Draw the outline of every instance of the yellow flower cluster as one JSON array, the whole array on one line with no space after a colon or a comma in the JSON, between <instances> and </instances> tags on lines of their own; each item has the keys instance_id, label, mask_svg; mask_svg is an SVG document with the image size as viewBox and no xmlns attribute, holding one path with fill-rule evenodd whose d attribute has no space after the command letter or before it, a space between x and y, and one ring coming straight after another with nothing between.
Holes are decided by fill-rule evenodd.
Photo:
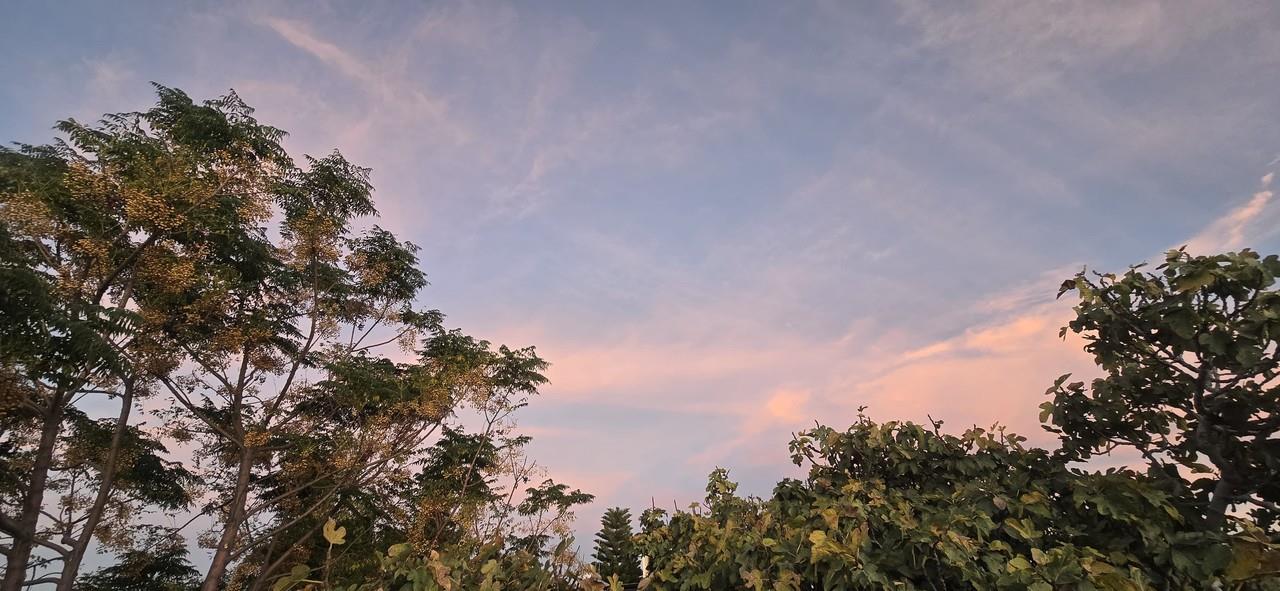
<instances>
[{"instance_id":1,"label":"yellow flower cluster","mask_svg":"<svg viewBox=\"0 0 1280 591\"><path fill-rule=\"evenodd\" d=\"M359 282L363 285L368 286L376 286L385 282L391 271L388 264L382 263L370 263L362 253L353 253L347 257L347 261L348 268L352 269L355 273Z\"/></svg>"},{"instance_id":2,"label":"yellow flower cluster","mask_svg":"<svg viewBox=\"0 0 1280 591\"><path fill-rule=\"evenodd\" d=\"M118 202L118 192L116 182L106 174L100 174L81 161L74 161L69 164L67 173L64 178L66 188L73 197L101 207L104 211L113 209Z\"/></svg>"},{"instance_id":3,"label":"yellow flower cluster","mask_svg":"<svg viewBox=\"0 0 1280 591\"><path fill-rule=\"evenodd\" d=\"M180 227L183 222L183 218L167 201L164 196L148 191L132 187L126 187L122 190L125 218L133 225L150 231L167 232Z\"/></svg>"},{"instance_id":4,"label":"yellow flower cluster","mask_svg":"<svg viewBox=\"0 0 1280 591\"><path fill-rule=\"evenodd\" d=\"M249 224L260 224L264 223L271 218L274 212L273 207L273 202L270 196L256 191L243 198L237 205L237 212L240 218Z\"/></svg>"},{"instance_id":5,"label":"yellow flower cluster","mask_svg":"<svg viewBox=\"0 0 1280 591\"><path fill-rule=\"evenodd\" d=\"M51 237L55 230L55 226L50 209L31 192L20 192L3 194L0 198L0 214L12 230L29 237L38 239Z\"/></svg>"},{"instance_id":6,"label":"yellow flower cluster","mask_svg":"<svg viewBox=\"0 0 1280 591\"><path fill-rule=\"evenodd\" d=\"M203 253L184 254L171 251L160 246L151 250L142 257L139 270L139 275L154 286L168 293L174 294L183 292L195 284L197 277L197 265L203 260Z\"/></svg>"},{"instance_id":7,"label":"yellow flower cluster","mask_svg":"<svg viewBox=\"0 0 1280 591\"><path fill-rule=\"evenodd\" d=\"M313 211L301 217L290 221L286 225L286 230L292 235L291 251L296 265L301 266L308 264L310 260L337 261L341 253L338 239L341 229L337 221Z\"/></svg>"},{"instance_id":8,"label":"yellow flower cluster","mask_svg":"<svg viewBox=\"0 0 1280 591\"><path fill-rule=\"evenodd\" d=\"M244 442L245 447L254 448L264 447L268 442L271 436L265 431L256 429L245 433Z\"/></svg>"},{"instance_id":9,"label":"yellow flower cluster","mask_svg":"<svg viewBox=\"0 0 1280 591\"><path fill-rule=\"evenodd\" d=\"M285 363L283 359L264 351L256 351L251 355L250 362L253 367L261 371L269 373L276 373L282 371L285 367Z\"/></svg>"},{"instance_id":10,"label":"yellow flower cluster","mask_svg":"<svg viewBox=\"0 0 1280 591\"><path fill-rule=\"evenodd\" d=\"M10 411L22 404L24 400L28 399L33 392L19 377L17 373L4 366L0 371L0 416L4 416Z\"/></svg>"},{"instance_id":11,"label":"yellow flower cluster","mask_svg":"<svg viewBox=\"0 0 1280 591\"><path fill-rule=\"evenodd\" d=\"M64 273L60 278L61 283L60 288L69 293L74 293L83 288L83 279L103 277L110 272L111 260L111 244L106 240L91 238L82 238L72 243L70 250L75 253L77 262L73 265L79 269L79 273Z\"/></svg>"}]
</instances>

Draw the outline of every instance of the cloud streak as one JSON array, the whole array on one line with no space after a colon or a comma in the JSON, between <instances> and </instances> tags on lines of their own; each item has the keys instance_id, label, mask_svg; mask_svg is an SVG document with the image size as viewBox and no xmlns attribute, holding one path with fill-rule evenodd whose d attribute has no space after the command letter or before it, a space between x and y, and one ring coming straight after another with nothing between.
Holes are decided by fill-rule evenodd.
<instances>
[{"instance_id":1,"label":"cloud streak","mask_svg":"<svg viewBox=\"0 0 1280 591\"><path fill-rule=\"evenodd\" d=\"M1186 244L1188 251L1194 254L1207 254L1225 251L1236 250L1268 237L1275 232L1275 225L1277 214L1273 205L1273 193L1270 187L1275 173L1267 173L1260 181L1261 188L1246 202L1234 208L1211 223L1202 231L1190 239Z\"/></svg>"},{"instance_id":2,"label":"cloud streak","mask_svg":"<svg viewBox=\"0 0 1280 591\"><path fill-rule=\"evenodd\" d=\"M315 37L303 24L279 18L266 18L262 21L286 41L339 71L341 74L358 82L376 86L381 86L380 79L374 75L370 67L360 61L336 45Z\"/></svg>"},{"instance_id":3,"label":"cloud streak","mask_svg":"<svg viewBox=\"0 0 1280 591\"><path fill-rule=\"evenodd\" d=\"M1078 341L1056 337L1071 310L1052 299L1059 281L1083 267L1117 269L1156 255L1181 236L1195 253L1243 247L1280 251L1271 177L1255 185L1280 135L1280 56L1280 7L1268 2L1209 4L901 0L892 4L753 5L727 11L696 6L561 10L494 0L349 7L276 1L268 4L220 4L195 13L158 7L32 4L0 21L0 49L17 56L61 38L58 50L0 64L4 139L44 140L54 119L144 107L149 78L207 97L234 86L266 121L291 131L289 150L321 154L335 147L373 171L382 223L418 244L433 284L423 301L472 334L516 345L535 344L551 363L551 384L526 414L539 461L602 492L598 505L648 503L648 491L686 501L700 496L700 479L714 463L737 468L759 494L789 468L785 440L812 420L845 426L864 405L876 420L943 418L951 428L999 421L1036 436L1035 405L1056 375L1092 371ZM126 24L161 19L173 26L137 29Z\"/></svg>"}]
</instances>

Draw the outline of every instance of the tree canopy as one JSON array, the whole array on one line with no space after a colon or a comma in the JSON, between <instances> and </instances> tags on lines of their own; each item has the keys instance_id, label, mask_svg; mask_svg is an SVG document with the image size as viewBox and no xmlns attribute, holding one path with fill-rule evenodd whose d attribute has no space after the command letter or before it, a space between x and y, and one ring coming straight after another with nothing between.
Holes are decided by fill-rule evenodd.
<instances>
[{"instance_id":1,"label":"tree canopy","mask_svg":"<svg viewBox=\"0 0 1280 591\"><path fill-rule=\"evenodd\" d=\"M640 558L636 549L631 522L631 513L627 508L615 507L607 510L601 519L601 528L596 537L594 554L595 560L594 565L599 576L607 580L611 577L616 577L621 584L629 586L637 584L640 578Z\"/></svg>"},{"instance_id":2,"label":"tree canopy","mask_svg":"<svg viewBox=\"0 0 1280 591\"><path fill-rule=\"evenodd\" d=\"M1274 286L1280 259L1248 251L1198 257L1177 249L1151 274L1140 264L1122 275L1081 273L1063 283L1061 294L1076 292L1075 318L1061 331L1082 333L1103 374L1088 387L1063 375L1049 388L1041 419L1061 440L1055 451L1025 447L1025 439L995 427L947 434L939 424L877 423L863 415L846 431L821 426L798 434L790 445L794 462L809 467L807 479L781 481L768 499L737 497L726 470L712 471L705 501L671 516L654 509L642 515L641 550L651 557L652 574L641 585L652 589L1089 589L1280 588L1280 533L1276 519L1276 483L1280 481L1276 370L1280 293ZM1133 468L1094 470L1087 460L1110 453L1130 453Z\"/></svg>"},{"instance_id":3,"label":"tree canopy","mask_svg":"<svg viewBox=\"0 0 1280 591\"><path fill-rule=\"evenodd\" d=\"M1051 391L1055 399L1042 405L1044 416L1061 436L1063 452L1073 459L1082 460L1120 448L1135 451L1150 465L1150 474L1189 488L1195 499L1195 511L1209 529L1225 528L1228 511L1235 506L1245 507L1259 527L1272 528L1280 517L1280 391L1276 380L1280 375L1280 292L1274 286L1280 271L1280 256L1262 257L1251 250L1200 257L1176 249L1152 273L1137 265L1121 275L1081 273L1064 283L1060 293L1077 292L1076 318L1063 331L1081 332L1104 375L1087 385L1061 377Z\"/></svg>"},{"instance_id":4,"label":"tree canopy","mask_svg":"<svg viewBox=\"0 0 1280 591\"><path fill-rule=\"evenodd\" d=\"M235 93L198 103L177 89L159 86L151 109L57 124L62 137L50 145L0 148L0 545L6 563L0 591L53 584L58 589L261 589L592 590L633 584L652 589L1090 589L1280 588L1280 341L1280 258L1246 251L1203 256L1172 250L1159 267L1136 266L1121 274L1079 272L1059 292L1079 297L1066 332L1081 333L1102 374L1087 384L1062 375L1049 389L1041 420L1060 439L1056 449L1039 449L999 427L948 431L941 423L877 422L861 413L847 430L820 426L795 434L790 456L808 475L779 482L768 498L740 496L726 469L711 472L704 500L683 511L644 510L634 536L628 509L605 513L592 567L579 558L569 531L574 509L594 497L553 479L531 458L514 418L546 382L546 363L532 347L499 346L446 325L443 313L420 305L427 282L416 247L377 225L370 172L336 152L296 161L280 146L285 132L263 123ZM91 546L117 558L90 574L80 571ZM203 573L189 564L190 538L212 554ZM1127 467L1098 470L1091 461L1110 453ZM189 516L185 523L158 526L150 515ZM638 554L648 557L650 574L640 580Z\"/></svg>"},{"instance_id":5,"label":"tree canopy","mask_svg":"<svg viewBox=\"0 0 1280 591\"><path fill-rule=\"evenodd\" d=\"M498 346L445 326L443 313L417 306L427 282L414 246L366 220L376 215L368 171L336 152L295 162L280 145L285 132L260 122L236 94L197 103L179 90L157 85L157 104L146 111L106 115L96 123L61 121L54 145L0 148L0 464L0 532L4 533L5 591L47 582L71 590L91 541L120 556L120 568L102 570L85 584L134 585L180 574L181 552L153 562L156 536L138 535L147 511L191 512L214 523L197 538L213 555L200 587L270 588L329 547L325 525L335 519L353 525L346 552L328 557L327 574L346 579L375 575L387 547L411 548L415 556L445 551L470 561L484 548L490 558L515 552L549 584L571 577L566 537L573 508L592 497L549 479L522 452L529 439L515 432L512 417L544 385L546 364L533 349ZM190 451L194 461L172 462L171 446ZM144 430L138 412L145 400L152 424ZM116 404L119 413L100 417L102 405ZM464 418L482 431L463 433Z\"/></svg>"}]
</instances>

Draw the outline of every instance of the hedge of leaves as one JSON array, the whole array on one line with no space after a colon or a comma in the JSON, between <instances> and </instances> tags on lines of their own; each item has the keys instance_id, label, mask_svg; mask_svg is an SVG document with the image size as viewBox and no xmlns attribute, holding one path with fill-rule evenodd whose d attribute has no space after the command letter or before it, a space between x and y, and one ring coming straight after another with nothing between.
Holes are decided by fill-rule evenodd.
<instances>
[{"instance_id":1,"label":"hedge of leaves","mask_svg":"<svg viewBox=\"0 0 1280 591\"><path fill-rule=\"evenodd\" d=\"M1023 447L1024 439L1000 430L971 429L958 436L912 423L875 423L863 417L845 432L820 427L799 434L790 445L794 462L811 466L807 478L782 480L769 499L740 498L724 470L712 472L705 503L667 518L662 510L650 509L642 519L641 549L651 557L651 572L642 589L741 589L791 591L818 589L1081 589L1085 590L1196 589L1217 583L1232 588L1267 588L1266 574L1280 571L1280 552L1262 533L1243 524L1227 535L1197 529L1181 509L1190 503L1148 476L1124 470L1090 473L1070 468L1065 459L1045 450Z\"/></svg>"},{"instance_id":2,"label":"hedge of leaves","mask_svg":"<svg viewBox=\"0 0 1280 591\"><path fill-rule=\"evenodd\" d=\"M356 581L341 581L331 576L328 567L334 549L345 544L346 528L331 520L324 527L323 534L329 546L328 556L317 565L297 564L289 573L274 582L273 591L297 589L336 591L499 591L503 590L564 591L579 588L579 566L570 549L572 538L565 538L551 552L536 552L504 546L501 541L473 547L460 545L441 551L417 552L410 543L393 545L386 553L375 556L378 567L376 574Z\"/></svg>"}]
</instances>

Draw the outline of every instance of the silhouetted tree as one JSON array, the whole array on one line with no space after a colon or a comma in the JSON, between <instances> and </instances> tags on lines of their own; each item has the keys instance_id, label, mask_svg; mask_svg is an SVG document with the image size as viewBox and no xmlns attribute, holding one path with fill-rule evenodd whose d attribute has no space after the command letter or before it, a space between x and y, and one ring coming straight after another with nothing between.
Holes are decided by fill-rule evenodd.
<instances>
[{"instance_id":1,"label":"silhouetted tree","mask_svg":"<svg viewBox=\"0 0 1280 591\"><path fill-rule=\"evenodd\" d=\"M1182 250L1169 251L1164 263L1149 273L1139 264L1121 275L1081 273L1063 284L1060 295L1073 290L1078 296L1077 317L1062 331L1080 332L1105 375L1087 385L1061 377L1050 391L1055 399L1042 405L1043 417L1061 437L1063 450L1071 459L1084 460L1120 447L1136 450L1150 464L1150 474L1191 490L1195 498L1194 516L1212 531L1231 527L1227 517L1233 507L1248 511L1258 526L1273 529L1280 521L1280 416L1276 412L1280 391L1280 291L1276 287L1280 257L1266 257L1247 249L1238 252L1195 257Z\"/></svg>"},{"instance_id":2,"label":"silhouetted tree","mask_svg":"<svg viewBox=\"0 0 1280 591\"><path fill-rule=\"evenodd\" d=\"M143 547L131 549L118 554L116 563L81 577L75 586L76 591L192 591L200 585L200 572L192 566L188 559L188 551L182 537L169 535L155 527Z\"/></svg>"},{"instance_id":3,"label":"silhouetted tree","mask_svg":"<svg viewBox=\"0 0 1280 591\"><path fill-rule=\"evenodd\" d=\"M624 585L633 585L639 582L640 576L639 556L633 538L630 511L624 508L610 508L603 517L601 530L596 535L595 565L598 573L606 579L615 574Z\"/></svg>"}]
</instances>

